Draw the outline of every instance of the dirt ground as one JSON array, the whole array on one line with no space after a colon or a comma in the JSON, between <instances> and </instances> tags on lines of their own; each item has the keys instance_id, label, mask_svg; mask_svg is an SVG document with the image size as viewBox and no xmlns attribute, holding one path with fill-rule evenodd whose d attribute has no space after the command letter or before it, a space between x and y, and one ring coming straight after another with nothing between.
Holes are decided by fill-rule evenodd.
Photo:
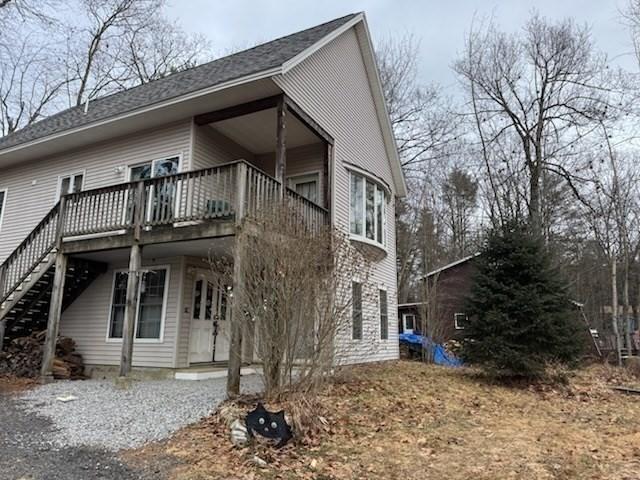
<instances>
[{"instance_id":1,"label":"dirt ground","mask_svg":"<svg viewBox=\"0 0 640 480\"><path fill-rule=\"evenodd\" d=\"M621 370L599 366L577 372L565 386L508 387L494 384L468 369L449 369L412 362L400 361L389 363L357 367L351 372L350 381L332 386L312 410L324 426L304 444L290 445L276 452L263 446L238 449L230 445L227 429L219 417L215 415L181 431L168 441L127 454L128 461L146 466L170 456L174 469L166 473L169 478L194 480L213 479L450 479L615 479L640 479L640 396L627 395L611 390L612 385L638 385L637 381ZM252 459L256 453L268 463L258 467Z\"/></svg>"}]
</instances>

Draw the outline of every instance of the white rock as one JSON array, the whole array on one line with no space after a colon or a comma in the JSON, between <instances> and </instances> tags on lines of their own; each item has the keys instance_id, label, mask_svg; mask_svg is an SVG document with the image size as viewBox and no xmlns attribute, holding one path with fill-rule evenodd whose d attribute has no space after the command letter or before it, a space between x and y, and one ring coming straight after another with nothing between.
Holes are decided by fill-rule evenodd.
<instances>
[{"instance_id":1,"label":"white rock","mask_svg":"<svg viewBox=\"0 0 640 480\"><path fill-rule=\"evenodd\" d=\"M247 429L244 423L241 420L237 419L232 422L231 427L231 441L235 446L240 447L245 447L249 442L249 437Z\"/></svg>"}]
</instances>

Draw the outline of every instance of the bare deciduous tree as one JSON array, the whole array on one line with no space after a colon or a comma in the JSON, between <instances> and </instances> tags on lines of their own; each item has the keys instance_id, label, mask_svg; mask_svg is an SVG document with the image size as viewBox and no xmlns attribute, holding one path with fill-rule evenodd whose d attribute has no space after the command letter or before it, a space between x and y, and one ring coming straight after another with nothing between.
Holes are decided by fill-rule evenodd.
<instances>
[{"instance_id":1,"label":"bare deciduous tree","mask_svg":"<svg viewBox=\"0 0 640 480\"><path fill-rule=\"evenodd\" d=\"M573 186L574 174L568 162L575 157L573 149L579 141L595 129L599 120L612 113L609 102L610 84L606 83L607 65L604 57L595 53L588 28L576 25L571 19L552 23L536 14L526 23L523 35L509 35L499 31L492 25L472 31L463 55L453 67L463 80L478 120L478 128L486 148L507 133L514 133L519 141L518 155L523 161L526 168L528 184L527 206L531 224L536 231L542 233L542 184L544 172L549 171L561 176Z\"/></svg>"}]
</instances>

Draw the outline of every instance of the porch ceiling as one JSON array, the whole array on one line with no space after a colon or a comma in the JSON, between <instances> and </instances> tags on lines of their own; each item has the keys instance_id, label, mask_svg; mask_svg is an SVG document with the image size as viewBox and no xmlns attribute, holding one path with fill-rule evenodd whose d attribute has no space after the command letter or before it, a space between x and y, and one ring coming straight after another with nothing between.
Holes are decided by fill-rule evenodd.
<instances>
[{"instance_id":1,"label":"porch ceiling","mask_svg":"<svg viewBox=\"0 0 640 480\"><path fill-rule=\"evenodd\" d=\"M276 109L272 108L241 116L235 117L209 124L211 128L216 130L251 152L258 155L274 152L276 148ZM287 130L286 135L287 149L320 142L320 139L299 120L290 113L287 117Z\"/></svg>"}]
</instances>

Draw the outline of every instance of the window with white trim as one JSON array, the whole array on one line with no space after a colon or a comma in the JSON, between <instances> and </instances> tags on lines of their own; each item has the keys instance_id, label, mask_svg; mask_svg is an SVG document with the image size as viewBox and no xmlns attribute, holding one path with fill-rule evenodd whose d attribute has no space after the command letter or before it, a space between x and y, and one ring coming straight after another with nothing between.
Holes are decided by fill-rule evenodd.
<instances>
[{"instance_id":1,"label":"window with white trim","mask_svg":"<svg viewBox=\"0 0 640 480\"><path fill-rule=\"evenodd\" d=\"M368 241L377 243L381 245L386 245L386 193L385 189L375 182L368 178L351 171L350 176L350 232L352 237L358 237Z\"/></svg>"},{"instance_id":2,"label":"window with white trim","mask_svg":"<svg viewBox=\"0 0 640 480\"><path fill-rule=\"evenodd\" d=\"M405 313L403 315L403 332L406 333L413 333L413 331L415 327L415 314L411 314Z\"/></svg>"},{"instance_id":3,"label":"window with white trim","mask_svg":"<svg viewBox=\"0 0 640 480\"><path fill-rule=\"evenodd\" d=\"M319 203L320 181L320 177L318 173L309 173L311 174L306 174L288 177L288 186L302 196L311 201L317 204Z\"/></svg>"},{"instance_id":4,"label":"window with white trim","mask_svg":"<svg viewBox=\"0 0 640 480\"><path fill-rule=\"evenodd\" d=\"M157 268L145 272L140 276L138 301L136 310L135 329L134 338L158 340L162 337L161 332L166 302L168 272L167 268ZM109 339L116 339L122 338L126 303L126 294L128 278L128 272L124 271L115 272L109 328Z\"/></svg>"},{"instance_id":5,"label":"window with white trim","mask_svg":"<svg viewBox=\"0 0 640 480\"><path fill-rule=\"evenodd\" d=\"M454 313L454 326L456 330L461 330L465 329L465 326L468 319L468 316L464 313Z\"/></svg>"},{"instance_id":6,"label":"window with white trim","mask_svg":"<svg viewBox=\"0 0 640 480\"><path fill-rule=\"evenodd\" d=\"M7 195L7 191L5 190L0 189L0 230L2 227L4 213Z\"/></svg>"},{"instance_id":7,"label":"window with white trim","mask_svg":"<svg viewBox=\"0 0 640 480\"><path fill-rule=\"evenodd\" d=\"M383 340L388 340L389 336L388 331L388 306L387 291L379 288L379 303L380 325L380 338Z\"/></svg>"},{"instance_id":8,"label":"window with white trim","mask_svg":"<svg viewBox=\"0 0 640 480\"><path fill-rule=\"evenodd\" d=\"M363 335L363 323L362 300L362 284L354 281L352 284L352 339L357 340L361 340Z\"/></svg>"},{"instance_id":9,"label":"window with white trim","mask_svg":"<svg viewBox=\"0 0 640 480\"><path fill-rule=\"evenodd\" d=\"M70 175L62 176L59 178L59 182L57 200L59 200L61 196L69 194L76 193L82 191L83 187L84 179L84 173L77 173Z\"/></svg>"}]
</instances>

